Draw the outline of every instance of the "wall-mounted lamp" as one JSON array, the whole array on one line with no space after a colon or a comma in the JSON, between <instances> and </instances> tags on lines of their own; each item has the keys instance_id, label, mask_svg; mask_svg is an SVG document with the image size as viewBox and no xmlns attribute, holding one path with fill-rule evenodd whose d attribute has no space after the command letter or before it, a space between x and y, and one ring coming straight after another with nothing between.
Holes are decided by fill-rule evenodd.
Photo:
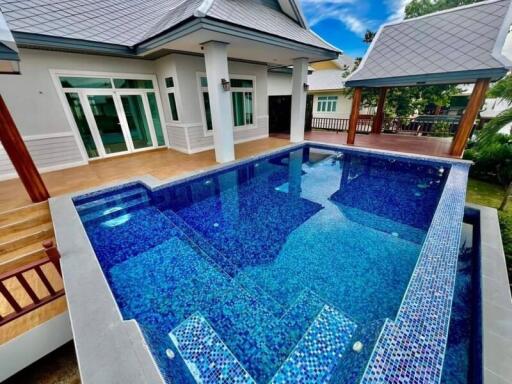
<instances>
[{"instance_id":1,"label":"wall-mounted lamp","mask_svg":"<svg viewBox=\"0 0 512 384\"><path fill-rule=\"evenodd\" d=\"M223 78L224 79L221 79L222 86L224 91L230 91L230 82L227 80Z\"/></svg>"},{"instance_id":2,"label":"wall-mounted lamp","mask_svg":"<svg viewBox=\"0 0 512 384\"><path fill-rule=\"evenodd\" d=\"M309 84L305 83L304 82L303 87L304 91L307 92L309 91Z\"/></svg>"}]
</instances>

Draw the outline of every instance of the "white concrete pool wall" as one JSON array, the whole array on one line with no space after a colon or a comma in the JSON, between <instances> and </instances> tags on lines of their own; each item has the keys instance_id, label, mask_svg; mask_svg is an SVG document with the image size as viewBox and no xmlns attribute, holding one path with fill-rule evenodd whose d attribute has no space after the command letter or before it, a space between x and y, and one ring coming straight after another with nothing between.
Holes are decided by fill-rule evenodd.
<instances>
[{"instance_id":1,"label":"white concrete pool wall","mask_svg":"<svg viewBox=\"0 0 512 384\"><path fill-rule=\"evenodd\" d=\"M72 201L73 197L132 182L141 182L152 190L171 184L181 182L279 153L302 147L304 142L265 152L239 161L205 168L186 175L164 180L159 180L151 176L142 176L111 183L100 187L50 199L50 207L54 223L57 243L62 256L61 260L66 293L81 376L83 383L164 383L163 379L139 327L135 320L124 320L122 316ZM508 363L497 367L493 363L495 350L484 342L484 355L485 382L489 384L512 383L500 378L506 368L512 369L512 356L510 342L500 350L510 355L510 359L505 359ZM393 152L389 151L358 148L314 142L308 144L328 148L337 148L356 152L387 155L400 158L451 163L465 162L464 160L450 159ZM482 263L497 268L501 264L506 277L503 248L500 256L498 247L492 240L488 243L493 247L484 252L484 241L482 241ZM507 284L494 284L492 290L484 288L484 292L491 292L495 297L500 292L501 299L506 301L505 288L508 292L510 312L509 326L502 330L512 333L512 306ZM492 340L493 336L485 337L485 330L499 319L484 315L484 340ZM497 225L488 224L485 235L492 237ZM490 223L493 219L491 212L486 211L484 215ZM495 262L501 258L503 263Z\"/></svg>"}]
</instances>

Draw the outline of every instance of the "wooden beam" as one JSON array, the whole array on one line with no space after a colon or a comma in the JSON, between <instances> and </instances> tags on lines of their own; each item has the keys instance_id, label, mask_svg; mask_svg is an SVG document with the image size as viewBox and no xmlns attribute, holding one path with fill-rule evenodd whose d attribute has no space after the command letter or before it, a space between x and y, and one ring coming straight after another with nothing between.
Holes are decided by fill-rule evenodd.
<instances>
[{"instance_id":1,"label":"wooden beam","mask_svg":"<svg viewBox=\"0 0 512 384\"><path fill-rule=\"evenodd\" d=\"M382 126L384 118L384 109L385 101L388 89L387 87L381 87L379 90L378 102L376 114L374 117L372 127L372 132L370 133L376 134L380 134L382 129Z\"/></svg>"},{"instance_id":2,"label":"wooden beam","mask_svg":"<svg viewBox=\"0 0 512 384\"><path fill-rule=\"evenodd\" d=\"M13 120L3 99L0 94L0 140L28 194L33 202L39 202L49 199L49 194L39 173Z\"/></svg>"},{"instance_id":3,"label":"wooden beam","mask_svg":"<svg viewBox=\"0 0 512 384\"><path fill-rule=\"evenodd\" d=\"M347 138L347 144L352 145L354 144L355 140L356 131L359 114L361 100L362 88L358 87L359 88L355 88L352 101L352 105L349 123Z\"/></svg>"},{"instance_id":4,"label":"wooden beam","mask_svg":"<svg viewBox=\"0 0 512 384\"><path fill-rule=\"evenodd\" d=\"M459 157L462 156L463 152L477 116L485 99L486 93L489 87L490 79L478 79L475 85L467 106L461 119L455 136L452 142L451 151L451 155Z\"/></svg>"}]
</instances>

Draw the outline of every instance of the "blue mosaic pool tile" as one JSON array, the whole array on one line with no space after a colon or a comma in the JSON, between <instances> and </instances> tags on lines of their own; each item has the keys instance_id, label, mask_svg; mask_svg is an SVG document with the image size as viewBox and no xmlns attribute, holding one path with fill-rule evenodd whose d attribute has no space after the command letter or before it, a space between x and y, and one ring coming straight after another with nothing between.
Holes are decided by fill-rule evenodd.
<instances>
[{"instance_id":1,"label":"blue mosaic pool tile","mask_svg":"<svg viewBox=\"0 0 512 384\"><path fill-rule=\"evenodd\" d=\"M334 369L346 350L356 328L356 324L346 317L340 312L328 305L326 305L305 334L291 354L274 377L271 382L276 384L287 383L315 384L328 382Z\"/></svg>"},{"instance_id":2,"label":"blue mosaic pool tile","mask_svg":"<svg viewBox=\"0 0 512 384\"><path fill-rule=\"evenodd\" d=\"M179 325L179 326L169 333L169 336L177 348L193 375L197 382L213 384L228 383L238 384L255 382L209 324L201 315L196 313Z\"/></svg>"},{"instance_id":3,"label":"blue mosaic pool tile","mask_svg":"<svg viewBox=\"0 0 512 384\"><path fill-rule=\"evenodd\" d=\"M375 347L361 383L438 383L441 378L444 356L448 335L451 308L456 276L459 246L463 217L468 168L467 164L456 164L452 167L417 264L396 319L386 323Z\"/></svg>"}]
</instances>

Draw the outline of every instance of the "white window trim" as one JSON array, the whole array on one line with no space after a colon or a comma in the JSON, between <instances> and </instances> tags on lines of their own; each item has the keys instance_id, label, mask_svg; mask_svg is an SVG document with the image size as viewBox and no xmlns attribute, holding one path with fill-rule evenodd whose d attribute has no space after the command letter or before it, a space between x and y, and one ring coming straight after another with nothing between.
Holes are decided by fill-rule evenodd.
<instances>
[{"instance_id":1,"label":"white window trim","mask_svg":"<svg viewBox=\"0 0 512 384\"><path fill-rule=\"evenodd\" d=\"M338 105L339 97L338 95L334 95L330 94L332 95L318 95L316 99L315 113L320 114L337 114L338 112ZM325 111L319 110L319 105L320 107L321 103L325 104L326 109ZM331 106L334 106L335 110L328 111L327 108L328 104L331 104ZM334 97L337 99L331 100L321 100L319 99L323 97L324 98Z\"/></svg>"},{"instance_id":2,"label":"white window trim","mask_svg":"<svg viewBox=\"0 0 512 384\"><path fill-rule=\"evenodd\" d=\"M172 123L178 123L182 121L182 115L183 109L182 111L181 104L179 94L179 88L177 76L174 74L168 73L163 76L163 85L165 86L166 96L166 103L170 118ZM177 120L173 120L172 111L169 103L168 94L173 92L175 101L178 118ZM172 78L174 86L172 87L167 87L166 82L166 78Z\"/></svg>"},{"instance_id":3,"label":"white window trim","mask_svg":"<svg viewBox=\"0 0 512 384\"><path fill-rule=\"evenodd\" d=\"M105 78L121 78L147 80L152 80L153 84L153 89L137 89L137 91L148 92L154 93L157 104L158 113L162 128L164 139L164 145L159 146L155 139L153 146L134 151L133 154L139 151L150 150L156 148L161 148L165 146L169 147L169 140L167 135L166 122L163 112L159 87L157 78L155 74L140 74L130 73L108 72L56 69L49 69L50 76L52 80L66 117L73 133L84 162L94 161L102 158L109 157L126 155L126 151L106 156L100 156L92 159L88 156L77 126L68 104L65 94L68 92L78 92L81 102L83 102L83 92L79 92L77 88L66 88L62 87L59 77L64 76L90 77ZM123 89L115 88L111 79L112 88L80 88L85 91L89 90L100 91L130 91L130 89ZM153 134L156 134L153 125L152 119L148 122L154 131L151 134L153 140ZM91 132L99 152L100 151L93 132ZM150 110L147 111L150 115Z\"/></svg>"},{"instance_id":4,"label":"white window trim","mask_svg":"<svg viewBox=\"0 0 512 384\"><path fill-rule=\"evenodd\" d=\"M233 78L237 79L246 80L253 80L253 88L236 88L236 90L245 91L251 91L253 95L253 123L240 126L235 126L233 125L234 131L239 131L244 130L253 129L257 127L257 113L256 115L257 107L257 93L256 76L251 75L235 74L230 73L229 76L230 80ZM213 136L213 129L210 131L207 130L206 115L204 106L202 92L203 94L203 88L201 85L201 77L207 77L206 72L196 72L196 81L198 93L199 102L201 114L203 129L204 136ZM230 102L231 116L232 122L234 117L233 110L232 99L230 94Z\"/></svg>"}]
</instances>

